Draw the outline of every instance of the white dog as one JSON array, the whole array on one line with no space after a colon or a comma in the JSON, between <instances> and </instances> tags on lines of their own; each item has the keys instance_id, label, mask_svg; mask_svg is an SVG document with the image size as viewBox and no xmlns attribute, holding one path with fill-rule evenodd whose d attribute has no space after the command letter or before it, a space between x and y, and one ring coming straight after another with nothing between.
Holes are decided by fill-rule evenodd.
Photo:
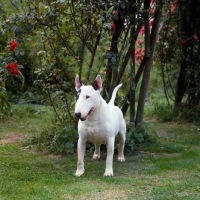
<instances>
[{"instance_id":1,"label":"white dog","mask_svg":"<svg viewBox=\"0 0 200 200\"><path fill-rule=\"evenodd\" d=\"M95 145L95 151L92 159L96 159L100 158L100 144L107 144L107 152L106 167L105 171L104 176L113 176L113 161L114 147L115 137L118 133L119 137L118 156L118 160L122 162L125 161L124 154L124 150L126 127L125 121L123 115L121 111L118 107L114 105L114 101L116 96L117 91L122 84L118 85L114 90L110 102L107 104L103 98L101 97L100 92L102 89L102 84L101 77L98 75L95 80L93 86L84 86L81 82L77 74L75 81L75 88L77 92L76 99L75 112L75 116L79 118L78 127L79 138L78 141L78 160L77 167L76 176L81 176L84 172L84 158L86 143L88 141L92 141Z\"/></svg>"}]
</instances>

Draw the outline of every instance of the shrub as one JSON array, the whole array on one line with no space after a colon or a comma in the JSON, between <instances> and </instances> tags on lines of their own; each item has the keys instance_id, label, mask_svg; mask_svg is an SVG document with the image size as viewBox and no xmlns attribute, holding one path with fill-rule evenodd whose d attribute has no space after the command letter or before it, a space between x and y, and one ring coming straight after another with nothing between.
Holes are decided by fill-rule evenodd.
<instances>
[{"instance_id":1,"label":"shrub","mask_svg":"<svg viewBox=\"0 0 200 200\"><path fill-rule=\"evenodd\" d=\"M70 153L74 153L76 150L76 145L78 137L78 135L77 131L74 127L73 125L69 125L69 123L67 123L68 118L66 116L62 118L64 119L66 117L65 121L65 125L60 123L61 122L57 120L57 118L54 119L51 126L46 129L45 129L39 133L37 133L31 137L26 140L25 145L28 148L36 148L36 149L49 151L55 153L63 154Z\"/></svg>"},{"instance_id":2,"label":"shrub","mask_svg":"<svg viewBox=\"0 0 200 200\"><path fill-rule=\"evenodd\" d=\"M162 102L154 102L153 105L153 112L152 114L154 115L160 120L164 122L172 121L177 115L177 109L172 106Z\"/></svg>"},{"instance_id":3,"label":"shrub","mask_svg":"<svg viewBox=\"0 0 200 200\"><path fill-rule=\"evenodd\" d=\"M0 86L0 118L5 114L9 114L11 113L11 109L10 104L9 104L7 95L6 90L4 87Z\"/></svg>"},{"instance_id":4,"label":"shrub","mask_svg":"<svg viewBox=\"0 0 200 200\"><path fill-rule=\"evenodd\" d=\"M151 124L146 123L142 123L137 126L137 128L134 127L130 125L128 126L127 127L128 130L127 131L125 147L125 151L130 153L131 152L135 150L139 145L143 144L155 143L157 140L157 136L156 131L149 125Z\"/></svg>"},{"instance_id":5,"label":"shrub","mask_svg":"<svg viewBox=\"0 0 200 200\"><path fill-rule=\"evenodd\" d=\"M25 146L28 148L36 148L43 151L46 150L55 153L65 154L68 153L75 153L77 149L78 133L76 129L72 126L66 125L67 126L53 124L51 128L47 130L43 130L41 133L37 134L30 138L25 142ZM157 136L155 130L150 127L148 123L143 123L136 128L138 129L134 128L128 127L128 131L127 131L125 147L125 153L130 153L134 151L135 151L135 149L141 145L146 145L154 143L158 142L157 141ZM94 150L94 144L93 144L88 141L86 146L86 150L87 152L92 154ZM106 151L106 145L101 145L101 151ZM118 144L118 138L116 138L115 149L117 152Z\"/></svg>"},{"instance_id":6,"label":"shrub","mask_svg":"<svg viewBox=\"0 0 200 200\"><path fill-rule=\"evenodd\" d=\"M192 106L190 109L190 107L183 105L185 104L181 105L175 107L172 105L167 104L162 101L158 102L154 102L151 107L151 111L148 110L148 117L151 113L151 116L154 116L159 120L163 122L167 122L175 120L183 120L189 122L199 122L200 119L199 108L194 109Z\"/></svg>"}]
</instances>

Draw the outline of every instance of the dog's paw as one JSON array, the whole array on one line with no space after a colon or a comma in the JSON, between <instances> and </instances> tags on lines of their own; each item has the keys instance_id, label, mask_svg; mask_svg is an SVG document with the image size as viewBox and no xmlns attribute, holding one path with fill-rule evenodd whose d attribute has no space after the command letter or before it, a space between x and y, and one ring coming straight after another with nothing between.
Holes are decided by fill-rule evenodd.
<instances>
[{"instance_id":1,"label":"dog's paw","mask_svg":"<svg viewBox=\"0 0 200 200\"><path fill-rule=\"evenodd\" d=\"M86 170L78 170L78 168L75 174L75 176L76 176L80 177L84 172Z\"/></svg>"},{"instance_id":2,"label":"dog's paw","mask_svg":"<svg viewBox=\"0 0 200 200\"><path fill-rule=\"evenodd\" d=\"M108 171L107 169L104 174L104 176L109 177L113 177L113 171L111 170Z\"/></svg>"},{"instance_id":3,"label":"dog's paw","mask_svg":"<svg viewBox=\"0 0 200 200\"><path fill-rule=\"evenodd\" d=\"M118 159L118 161L123 162L125 162L125 157L123 156L119 156Z\"/></svg>"},{"instance_id":4,"label":"dog's paw","mask_svg":"<svg viewBox=\"0 0 200 200\"><path fill-rule=\"evenodd\" d=\"M94 154L92 158L94 160L98 160L100 157L100 155L96 154Z\"/></svg>"}]
</instances>

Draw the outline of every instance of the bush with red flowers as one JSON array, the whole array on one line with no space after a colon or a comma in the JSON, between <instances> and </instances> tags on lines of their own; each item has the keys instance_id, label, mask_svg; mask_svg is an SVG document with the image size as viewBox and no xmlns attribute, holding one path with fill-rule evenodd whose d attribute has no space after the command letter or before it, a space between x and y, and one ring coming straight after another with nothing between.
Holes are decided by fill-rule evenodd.
<instances>
[{"instance_id":1,"label":"bush with red flowers","mask_svg":"<svg viewBox=\"0 0 200 200\"><path fill-rule=\"evenodd\" d=\"M111 25L111 29L114 29L115 31L116 27L116 26L113 22Z\"/></svg>"},{"instance_id":2,"label":"bush with red flowers","mask_svg":"<svg viewBox=\"0 0 200 200\"><path fill-rule=\"evenodd\" d=\"M10 75L19 75L21 74L17 67L18 65L18 63L16 62L12 62L14 63L10 63L6 65L6 69L8 70ZM10 46L9 45L9 50L10 52L14 52L15 48L19 45L18 44L15 40L10 40L9 44Z\"/></svg>"},{"instance_id":3,"label":"bush with red flowers","mask_svg":"<svg viewBox=\"0 0 200 200\"><path fill-rule=\"evenodd\" d=\"M9 50L11 51L11 52L15 50L15 49L18 45L18 44L15 40L11 40L9 44L10 44Z\"/></svg>"},{"instance_id":4,"label":"bush with red flowers","mask_svg":"<svg viewBox=\"0 0 200 200\"><path fill-rule=\"evenodd\" d=\"M4 54L8 56L2 60L2 64L4 65L4 72L2 80L2 82L1 86L8 89L9 88L8 92L9 90L10 92L10 87L9 83L12 82L11 87L12 89L13 85L13 83L16 91L16 87L18 87L14 84L15 81L16 80L12 80L9 76L14 76L12 77L18 76L18 78L20 78L22 82L22 88L24 84L24 77L20 71L19 69L23 67L24 66L19 65L17 61L15 60L18 60L18 53L16 53L16 47L18 46L18 42L17 44L16 40L10 40L9 45L7 52L7 55L6 53ZM6 71L8 72L7 74L8 76L6 76ZM18 83L18 80L17 81Z\"/></svg>"},{"instance_id":5,"label":"bush with red flowers","mask_svg":"<svg viewBox=\"0 0 200 200\"><path fill-rule=\"evenodd\" d=\"M11 63L6 65L6 69L9 71L10 75L19 75L20 73L20 72L17 68L18 65L17 62L13 62L15 63Z\"/></svg>"},{"instance_id":6,"label":"bush with red flowers","mask_svg":"<svg viewBox=\"0 0 200 200\"><path fill-rule=\"evenodd\" d=\"M113 11L113 15L118 15L118 12L117 11Z\"/></svg>"},{"instance_id":7,"label":"bush with red flowers","mask_svg":"<svg viewBox=\"0 0 200 200\"><path fill-rule=\"evenodd\" d=\"M111 35L114 35L115 33L116 26L113 22L111 25Z\"/></svg>"}]
</instances>

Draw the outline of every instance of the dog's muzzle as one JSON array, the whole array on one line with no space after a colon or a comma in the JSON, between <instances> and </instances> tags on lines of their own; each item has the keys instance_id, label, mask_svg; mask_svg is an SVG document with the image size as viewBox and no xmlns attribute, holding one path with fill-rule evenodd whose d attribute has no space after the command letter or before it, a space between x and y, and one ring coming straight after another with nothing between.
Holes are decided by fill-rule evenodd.
<instances>
[{"instance_id":1,"label":"dog's muzzle","mask_svg":"<svg viewBox=\"0 0 200 200\"><path fill-rule=\"evenodd\" d=\"M94 109L95 108L91 108L87 115L85 117L81 117L81 113L80 112L76 113L75 112L75 116L81 120L81 121L85 121L87 118L91 113Z\"/></svg>"},{"instance_id":2,"label":"dog's muzzle","mask_svg":"<svg viewBox=\"0 0 200 200\"><path fill-rule=\"evenodd\" d=\"M79 112L74 114L76 115L75 116L78 118L79 118L81 117L81 113Z\"/></svg>"}]
</instances>

